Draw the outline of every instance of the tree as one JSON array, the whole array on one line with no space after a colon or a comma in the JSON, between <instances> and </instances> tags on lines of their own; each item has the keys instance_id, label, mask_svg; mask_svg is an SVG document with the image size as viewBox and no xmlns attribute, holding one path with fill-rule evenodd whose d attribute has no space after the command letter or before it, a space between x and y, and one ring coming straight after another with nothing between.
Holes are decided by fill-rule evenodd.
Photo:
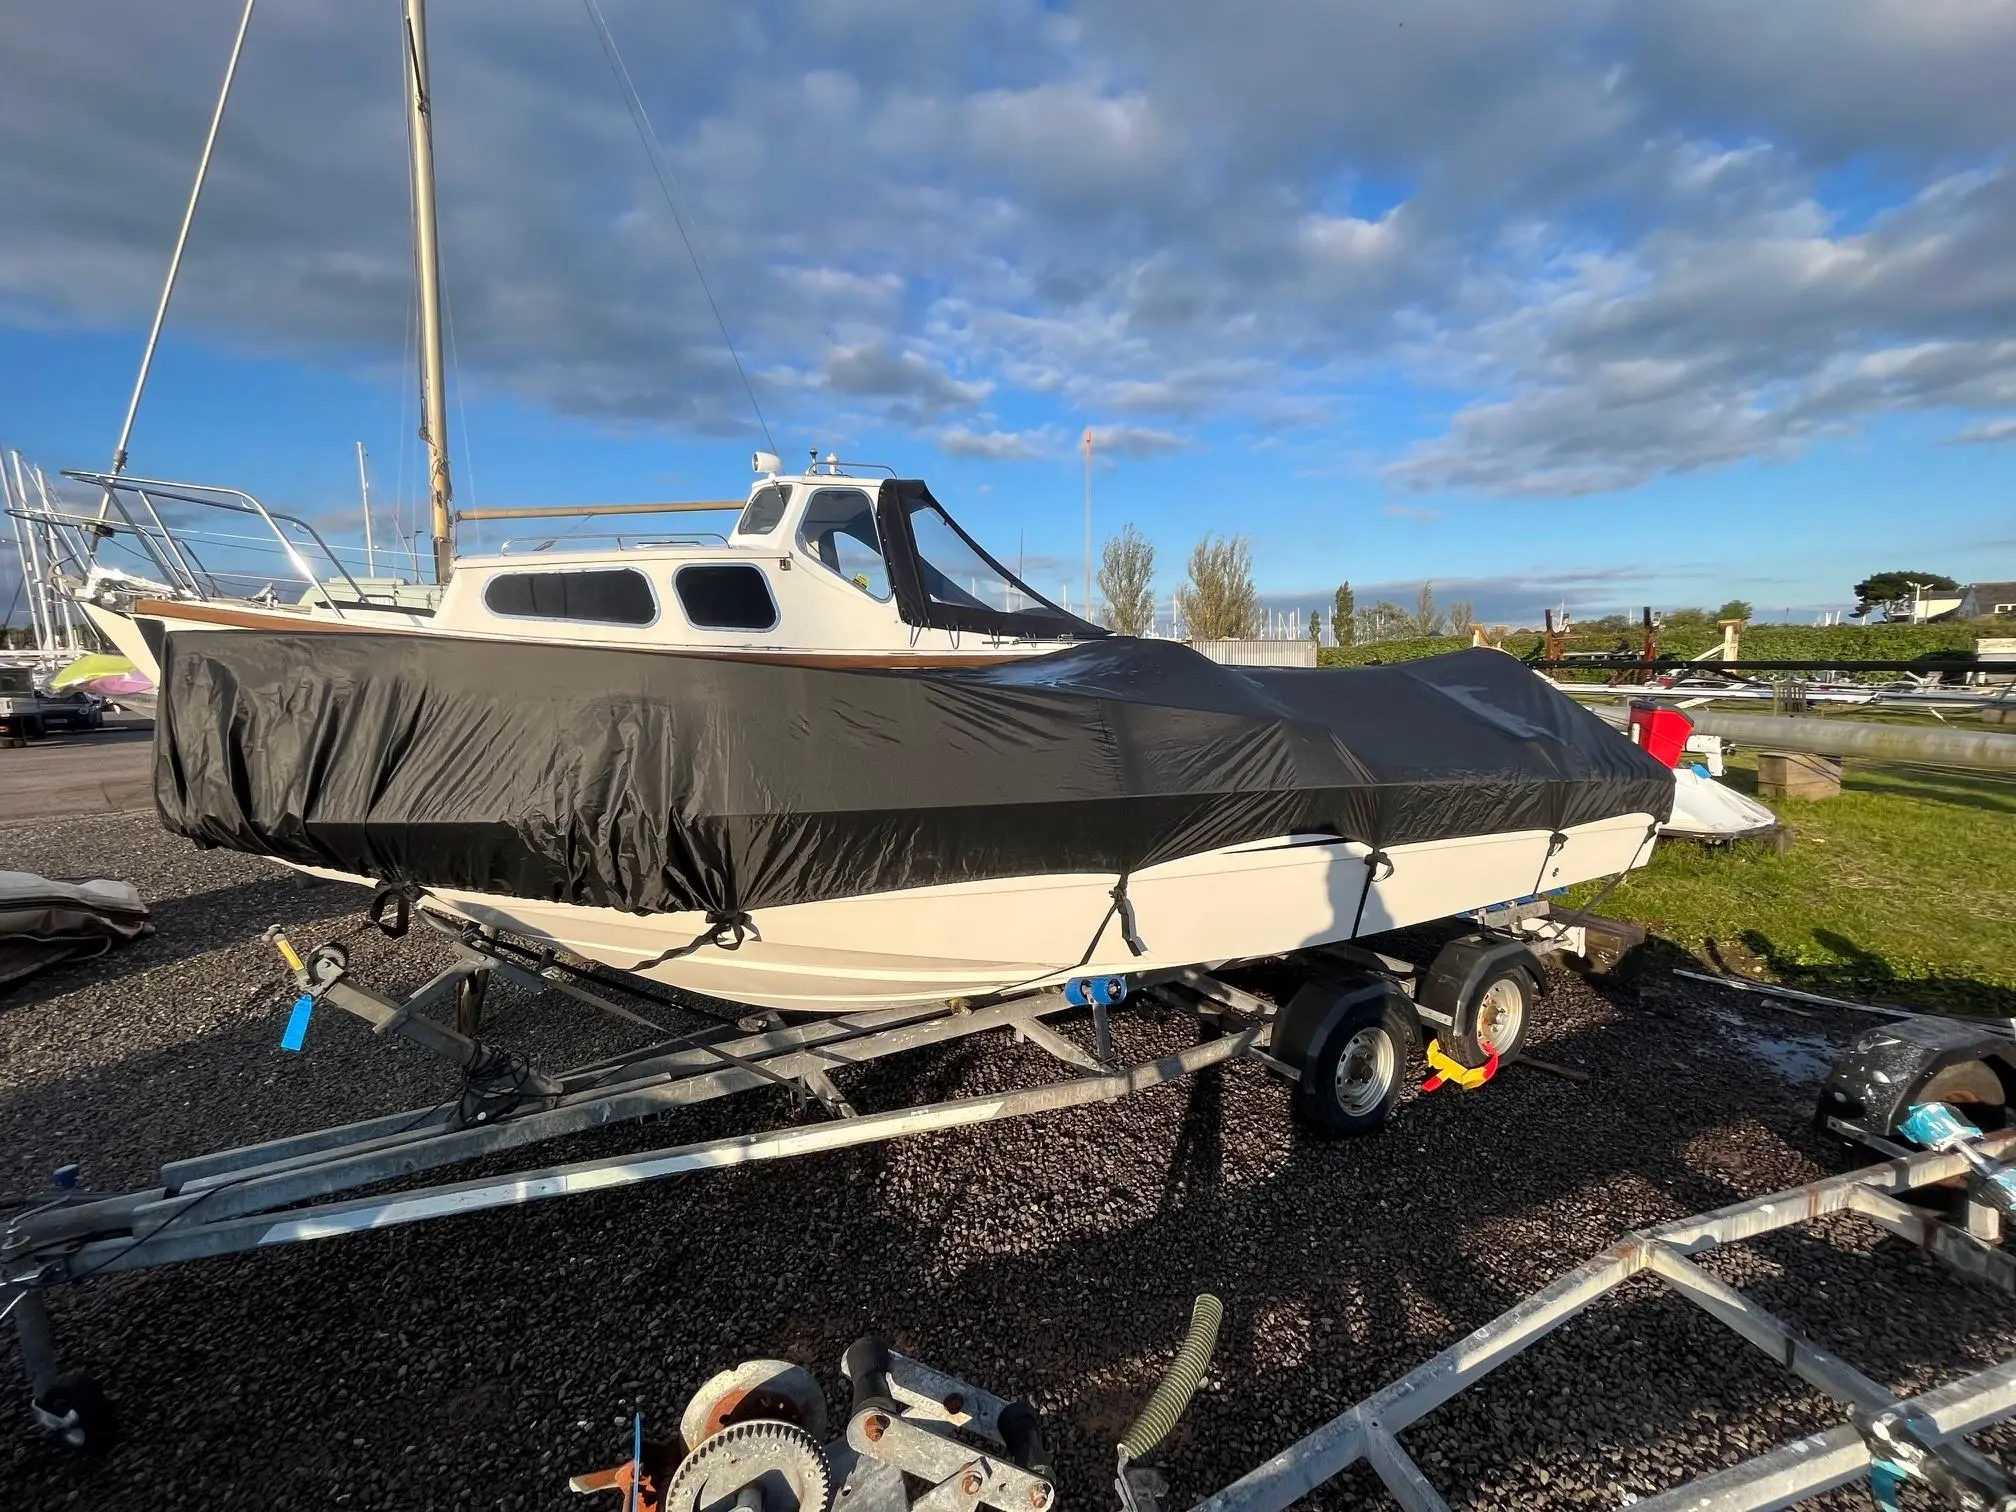
<instances>
[{"instance_id":1,"label":"tree","mask_svg":"<svg viewBox=\"0 0 2016 1512\"><path fill-rule=\"evenodd\" d=\"M1250 543L1244 535L1221 538L1208 534L1192 551L1188 566L1188 581L1177 590L1177 601L1189 638L1196 640L1248 638L1254 633L1258 610L1256 589L1252 577Z\"/></svg>"},{"instance_id":2,"label":"tree","mask_svg":"<svg viewBox=\"0 0 2016 1512\"><path fill-rule=\"evenodd\" d=\"M1354 638L1356 610L1354 593L1347 580L1335 590L1332 622L1333 634L1339 647L1350 645Z\"/></svg>"},{"instance_id":3,"label":"tree","mask_svg":"<svg viewBox=\"0 0 2016 1512\"><path fill-rule=\"evenodd\" d=\"M1107 626L1122 635L1143 636L1153 631L1155 606L1151 586L1154 563L1154 547L1132 523L1127 523L1119 534L1105 541L1097 581L1104 600L1104 618Z\"/></svg>"},{"instance_id":4,"label":"tree","mask_svg":"<svg viewBox=\"0 0 2016 1512\"><path fill-rule=\"evenodd\" d=\"M1408 612L1395 603L1381 599L1369 609L1357 611L1357 640L1368 643L1375 643L1394 635L1406 633L1410 620Z\"/></svg>"},{"instance_id":5,"label":"tree","mask_svg":"<svg viewBox=\"0 0 2016 1512\"><path fill-rule=\"evenodd\" d=\"M1448 633L1463 635L1470 635L1474 617L1474 608L1471 602L1466 600L1459 600L1452 603L1448 612Z\"/></svg>"},{"instance_id":6,"label":"tree","mask_svg":"<svg viewBox=\"0 0 2016 1512\"><path fill-rule=\"evenodd\" d=\"M1405 631L1413 636L1428 637L1442 634L1445 622L1444 617L1436 605L1431 582L1424 582L1418 592L1416 606L1412 615L1406 617Z\"/></svg>"},{"instance_id":7,"label":"tree","mask_svg":"<svg viewBox=\"0 0 2016 1512\"><path fill-rule=\"evenodd\" d=\"M1678 608L1667 612L1658 619L1662 628L1673 629L1707 627L1711 621L1707 610L1700 608Z\"/></svg>"},{"instance_id":8,"label":"tree","mask_svg":"<svg viewBox=\"0 0 2016 1512\"><path fill-rule=\"evenodd\" d=\"M1321 642L1321 618L1320 611L1311 610L1308 628L1309 637L1312 642L1320 646Z\"/></svg>"},{"instance_id":9,"label":"tree","mask_svg":"<svg viewBox=\"0 0 2016 1512\"><path fill-rule=\"evenodd\" d=\"M1747 622L1753 617L1753 607L1749 602L1738 599L1733 599L1724 603L1716 612L1716 620L1741 620Z\"/></svg>"},{"instance_id":10,"label":"tree","mask_svg":"<svg viewBox=\"0 0 2016 1512\"><path fill-rule=\"evenodd\" d=\"M1923 592L1951 592L1959 587L1955 580L1943 574L1924 572L1891 571L1872 574L1853 586L1858 605L1852 613L1858 618L1898 601L1911 599L1914 583Z\"/></svg>"}]
</instances>

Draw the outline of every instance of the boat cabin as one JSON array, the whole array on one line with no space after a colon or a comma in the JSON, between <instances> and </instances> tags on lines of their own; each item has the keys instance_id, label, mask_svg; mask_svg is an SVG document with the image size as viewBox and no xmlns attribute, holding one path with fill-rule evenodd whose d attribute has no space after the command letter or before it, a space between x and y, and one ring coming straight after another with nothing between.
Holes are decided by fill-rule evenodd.
<instances>
[{"instance_id":1,"label":"boat cabin","mask_svg":"<svg viewBox=\"0 0 2016 1512\"><path fill-rule=\"evenodd\" d=\"M732 650L956 656L1044 650L1108 633L1035 593L966 534L921 481L856 475L831 460L801 475L760 474L729 533L710 539L641 540L574 546L564 536L489 555L459 557L428 628L447 634Z\"/></svg>"}]
</instances>

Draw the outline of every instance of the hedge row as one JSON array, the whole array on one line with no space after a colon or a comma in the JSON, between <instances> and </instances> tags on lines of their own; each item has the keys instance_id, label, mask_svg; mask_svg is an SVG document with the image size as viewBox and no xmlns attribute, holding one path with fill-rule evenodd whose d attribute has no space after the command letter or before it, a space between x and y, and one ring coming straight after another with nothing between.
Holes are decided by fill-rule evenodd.
<instances>
[{"instance_id":1,"label":"hedge row","mask_svg":"<svg viewBox=\"0 0 2016 1512\"><path fill-rule=\"evenodd\" d=\"M1937 653L1973 653L1977 636L1996 633L1997 626L1973 622L1916 625L1890 624L1825 626L1755 625L1742 632L1741 651L1746 658L1788 660L1908 660ZM1374 644L1322 648L1318 659L1324 666L1351 666L1412 660L1469 646L1468 635L1385 640ZM1721 643L1719 630L1706 627L1684 627L1661 632L1660 653L1667 656L1694 657ZM1621 647L1636 653L1641 641L1638 630L1569 636L1566 648L1572 651L1609 651ZM1503 648L1522 657L1537 651L1542 636L1533 632L1507 635ZM2016 626L2004 626L2003 633L2016 632Z\"/></svg>"}]
</instances>

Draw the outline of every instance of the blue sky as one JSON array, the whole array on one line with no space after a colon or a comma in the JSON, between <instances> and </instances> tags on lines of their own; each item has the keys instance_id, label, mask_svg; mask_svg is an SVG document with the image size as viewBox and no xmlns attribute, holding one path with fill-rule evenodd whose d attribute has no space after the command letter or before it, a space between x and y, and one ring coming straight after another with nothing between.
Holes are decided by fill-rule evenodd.
<instances>
[{"instance_id":1,"label":"blue sky","mask_svg":"<svg viewBox=\"0 0 2016 1512\"><path fill-rule=\"evenodd\" d=\"M1080 432L1097 431L1096 533L1133 521L1156 543L1164 593L1205 531L1247 533L1269 601L1317 607L1340 579L1400 599L1424 578L1497 620L1750 598L1765 615L1843 607L1856 577L1889 566L2016 578L2016 188L2006 4L1785 0L1766 13L1733 3L1323 4L1100 3L605 4L608 17L659 131L689 221L781 452L836 450L921 475L1001 554L1025 550L1041 590L1082 579ZM431 6L446 278L455 326L457 502L505 505L739 494L759 431L585 15L565 0L438 0ZM418 492L396 5L270 0L260 8L132 455L136 471L233 483L355 534L354 442L369 446L384 521ZM50 469L106 462L236 15L236 0L75 0L0 16L0 52L13 57L0 132L0 440Z\"/></svg>"}]
</instances>

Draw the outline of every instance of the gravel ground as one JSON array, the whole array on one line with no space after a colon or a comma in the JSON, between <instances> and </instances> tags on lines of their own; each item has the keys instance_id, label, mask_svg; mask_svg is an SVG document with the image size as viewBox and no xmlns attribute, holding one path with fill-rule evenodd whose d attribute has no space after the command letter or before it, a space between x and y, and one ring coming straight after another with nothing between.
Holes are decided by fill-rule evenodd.
<instances>
[{"instance_id":1,"label":"gravel ground","mask_svg":"<svg viewBox=\"0 0 2016 1512\"><path fill-rule=\"evenodd\" d=\"M1480 1094L1414 1097L1380 1138L1327 1146L1300 1137L1283 1086L1250 1064L1104 1106L787 1163L95 1281L51 1298L68 1365L98 1374L123 1407L124 1441L103 1459L78 1461L34 1433L23 1393L0 1392L0 1504L21 1509L135 1502L159 1507L534 1508L575 1506L565 1476L621 1458L633 1409L667 1430L702 1379L743 1358L773 1354L810 1364L836 1391L839 1350L871 1328L939 1367L1039 1405L1057 1449L1066 1505L1110 1505L1111 1446L1175 1347L1197 1289L1215 1289L1229 1304L1217 1365L1167 1455L1176 1506L1216 1488L1635 1227L1813 1179L1844 1165L1806 1123L1830 1025L1657 982L1635 988L1557 973L1532 1052L1591 1072L1586 1085L1520 1067ZM56 1164L78 1160L92 1189L145 1183L162 1160L452 1096L435 1064L335 1013L318 1015L305 1056L277 1051L286 998L260 931L283 921L304 945L357 927L358 893L301 881L243 856L197 853L138 814L0 827L0 866L129 877L156 906L160 933L100 961L57 970L0 1001L0 1193L38 1189ZM1408 1446L1456 1507L1612 1507L1838 1420L1839 1414L1717 1325L1645 1281L1592 1311L1408 1433ZM1855 1219L1713 1257L1710 1266L1891 1386L1913 1391L2016 1352L2008 1301L1962 1285ZM1053 1063L1023 1047L976 1042L859 1072L845 1088L865 1108L1051 1080ZM557 1065L593 1057L625 1036L564 1006L493 994L494 1037ZM678 1116L678 1129L628 1127L566 1142L555 1158L664 1144L788 1118L781 1095L760 1092ZM352 959L375 985L413 985L430 973L435 945L362 936ZM1137 1058L1184 1043L1184 1026L1122 1016L1118 1047ZM1325 1489L1316 1506L1384 1506L1375 1481L1359 1471Z\"/></svg>"}]
</instances>

